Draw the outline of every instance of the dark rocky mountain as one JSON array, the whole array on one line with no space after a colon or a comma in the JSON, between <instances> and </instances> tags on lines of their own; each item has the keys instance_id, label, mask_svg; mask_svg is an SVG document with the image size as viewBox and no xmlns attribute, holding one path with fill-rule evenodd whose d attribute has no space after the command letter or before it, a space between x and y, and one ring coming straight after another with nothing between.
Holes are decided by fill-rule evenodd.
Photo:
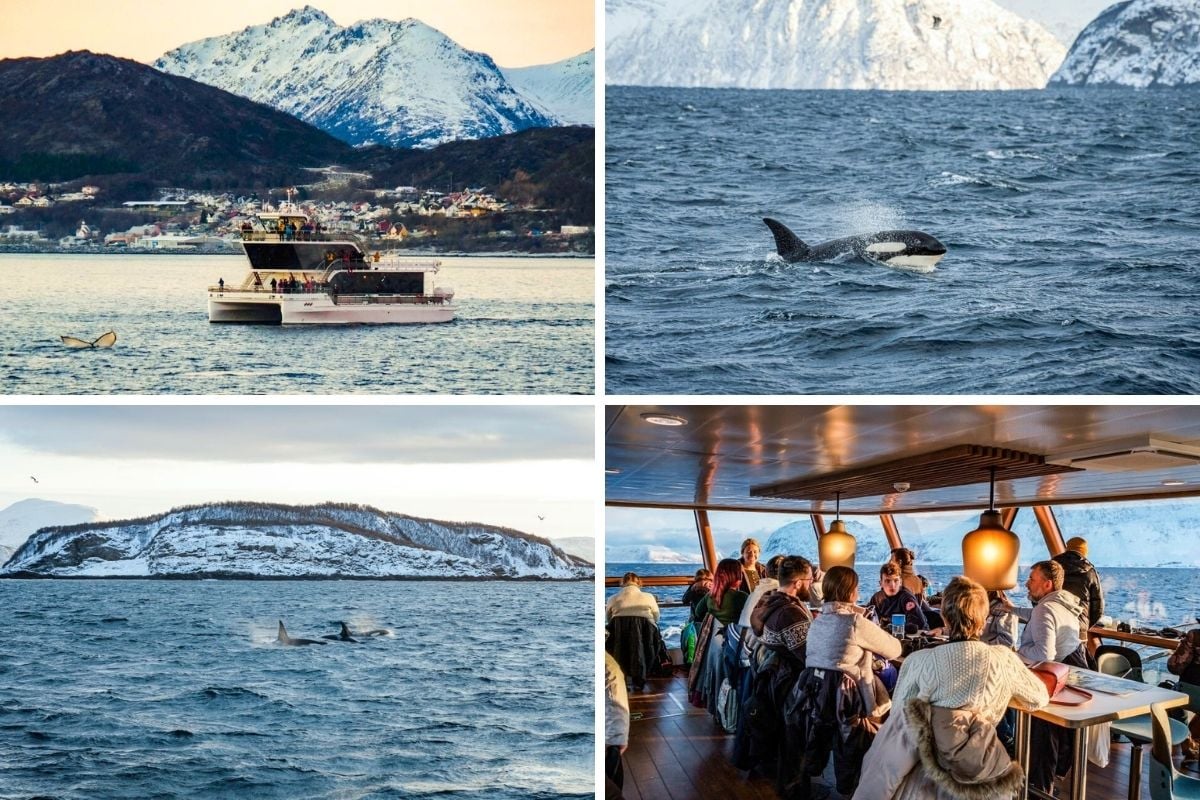
<instances>
[{"instance_id":1,"label":"dark rocky mountain","mask_svg":"<svg viewBox=\"0 0 1200 800\"><path fill-rule=\"evenodd\" d=\"M1050 85L1153 88L1200 86L1200 4L1194 0L1125 0L1108 7L1080 33L1063 63L1051 80Z\"/></svg>"},{"instance_id":2,"label":"dark rocky mountain","mask_svg":"<svg viewBox=\"0 0 1200 800\"><path fill-rule=\"evenodd\" d=\"M225 184L234 179L244 185L285 183L300 175L299 167L329 164L353 156L351 147L291 116L189 79L168 75L135 61L75 50L52 58L0 59L0 108L4 108L4 122L0 129L0 175L10 179L61 180L89 175L124 173L141 175L178 185Z\"/></svg>"}]
</instances>

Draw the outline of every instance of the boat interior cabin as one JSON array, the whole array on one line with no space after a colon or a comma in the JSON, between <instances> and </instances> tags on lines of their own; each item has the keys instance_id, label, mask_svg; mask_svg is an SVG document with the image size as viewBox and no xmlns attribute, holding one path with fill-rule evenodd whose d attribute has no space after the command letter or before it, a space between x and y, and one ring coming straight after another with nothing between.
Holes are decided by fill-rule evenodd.
<instances>
[{"instance_id":1,"label":"boat interior cabin","mask_svg":"<svg viewBox=\"0 0 1200 800\"><path fill-rule=\"evenodd\" d=\"M1178 405L660 405L607 407L605 444L606 500L606 599L616 594L626 573L637 573L642 589L656 596L670 664L652 664L643 686L628 687L630 721L621 792L625 798L775 798L783 796L767 769L735 763L736 734L726 731L726 721L689 702L688 668L682 664L681 634L692 612L679 601L699 568L714 570L721 559L738 558L746 539L756 539L762 562L777 554L802 555L817 564L853 563L864 600L879 588L880 565L899 547L915 552L915 571L928 579L931 599L957 574L978 574L979 531L1002 527L1007 559L1020 568L1009 595L1017 605L1029 605L1023 585L1032 564L1063 553L1072 537L1079 537L1103 584L1104 613L1087 634L1090 653L1119 655L1096 663L1100 673L1133 682L1131 699L1179 677L1168 672L1167 661L1181 639L1200 622L1200 406ZM1106 767L1093 763L1052 791L1063 798L1078 790L1091 798L1200 797L1197 762L1186 758L1174 722L1166 727L1170 765L1152 734L1148 707L1136 719L1146 721L1146 738L1122 734L1123 712L1107 715L1111 729L1094 727L1099 711L1082 725L1109 744ZM1200 695L1171 701L1183 726L1200 707ZM815 780L815 796L838 797L831 767Z\"/></svg>"}]
</instances>

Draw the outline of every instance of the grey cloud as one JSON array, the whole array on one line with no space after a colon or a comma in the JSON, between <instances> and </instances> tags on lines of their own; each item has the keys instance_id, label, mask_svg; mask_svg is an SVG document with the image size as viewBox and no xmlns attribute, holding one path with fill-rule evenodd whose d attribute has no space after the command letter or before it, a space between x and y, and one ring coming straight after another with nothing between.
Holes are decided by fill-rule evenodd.
<instances>
[{"instance_id":1,"label":"grey cloud","mask_svg":"<svg viewBox=\"0 0 1200 800\"><path fill-rule=\"evenodd\" d=\"M594 412L590 406L438 406L318 405L295 406L157 405L147 406L0 406L0 438L40 453L69 456L249 463L291 462L314 463L492 463L525 460L591 459L594 454Z\"/></svg>"}]
</instances>

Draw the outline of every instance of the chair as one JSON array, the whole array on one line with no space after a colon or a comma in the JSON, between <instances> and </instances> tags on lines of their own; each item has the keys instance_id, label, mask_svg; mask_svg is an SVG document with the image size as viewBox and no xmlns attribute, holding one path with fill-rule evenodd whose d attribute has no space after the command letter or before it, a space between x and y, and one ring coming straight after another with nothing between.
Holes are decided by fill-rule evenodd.
<instances>
[{"instance_id":1,"label":"chair","mask_svg":"<svg viewBox=\"0 0 1200 800\"><path fill-rule=\"evenodd\" d=\"M1151 714L1147 714L1113 722L1111 728L1112 732L1126 737L1132 745L1130 771L1130 782L1128 792L1129 800L1139 800L1140 796L1142 765L1142 747L1154 740L1154 722ZM1164 735L1170 740L1166 756L1170 761L1170 749L1182 743L1190 735L1187 726L1178 720L1168 719L1164 727ZM1110 657L1104 663L1115 664L1115 659L1122 658L1119 654L1105 654ZM1100 671L1109 674L1120 674L1106 671L1102 667Z\"/></svg>"},{"instance_id":2,"label":"chair","mask_svg":"<svg viewBox=\"0 0 1200 800\"><path fill-rule=\"evenodd\" d=\"M1173 739L1171 722L1162 704L1155 704L1151 706L1152 734L1153 738L1150 765L1150 792L1152 800L1195 800L1200 798L1200 780L1179 774L1174 768L1172 759Z\"/></svg>"},{"instance_id":3,"label":"chair","mask_svg":"<svg viewBox=\"0 0 1200 800\"><path fill-rule=\"evenodd\" d=\"M1095 650L1096 670L1102 673L1121 677L1140 682L1144 682L1142 671L1142 661L1138 652L1130 648L1117 645L1101 645Z\"/></svg>"}]
</instances>

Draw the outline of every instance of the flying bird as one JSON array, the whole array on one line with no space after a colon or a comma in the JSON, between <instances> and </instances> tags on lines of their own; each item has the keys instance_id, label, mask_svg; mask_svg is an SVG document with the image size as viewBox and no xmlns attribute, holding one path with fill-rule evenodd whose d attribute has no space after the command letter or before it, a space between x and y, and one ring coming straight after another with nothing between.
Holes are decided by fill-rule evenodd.
<instances>
[{"instance_id":1,"label":"flying bird","mask_svg":"<svg viewBox=\"0 0 1200 800\"><path fill-rule=\"evenodd\" d=\"M538 515L538 519L540 520L544 520L546 518L542 515Z\"/></svg>"},{"instance_id":2,"label":"flying bird","mask_svg":"<svg viewBox=\"0 0 1200 800\"><path fill-rule=\"evenodd\" d=\"M39 481L34 476L30 476L34 483L39 483Z\"/></svg>"}]
</instances>

